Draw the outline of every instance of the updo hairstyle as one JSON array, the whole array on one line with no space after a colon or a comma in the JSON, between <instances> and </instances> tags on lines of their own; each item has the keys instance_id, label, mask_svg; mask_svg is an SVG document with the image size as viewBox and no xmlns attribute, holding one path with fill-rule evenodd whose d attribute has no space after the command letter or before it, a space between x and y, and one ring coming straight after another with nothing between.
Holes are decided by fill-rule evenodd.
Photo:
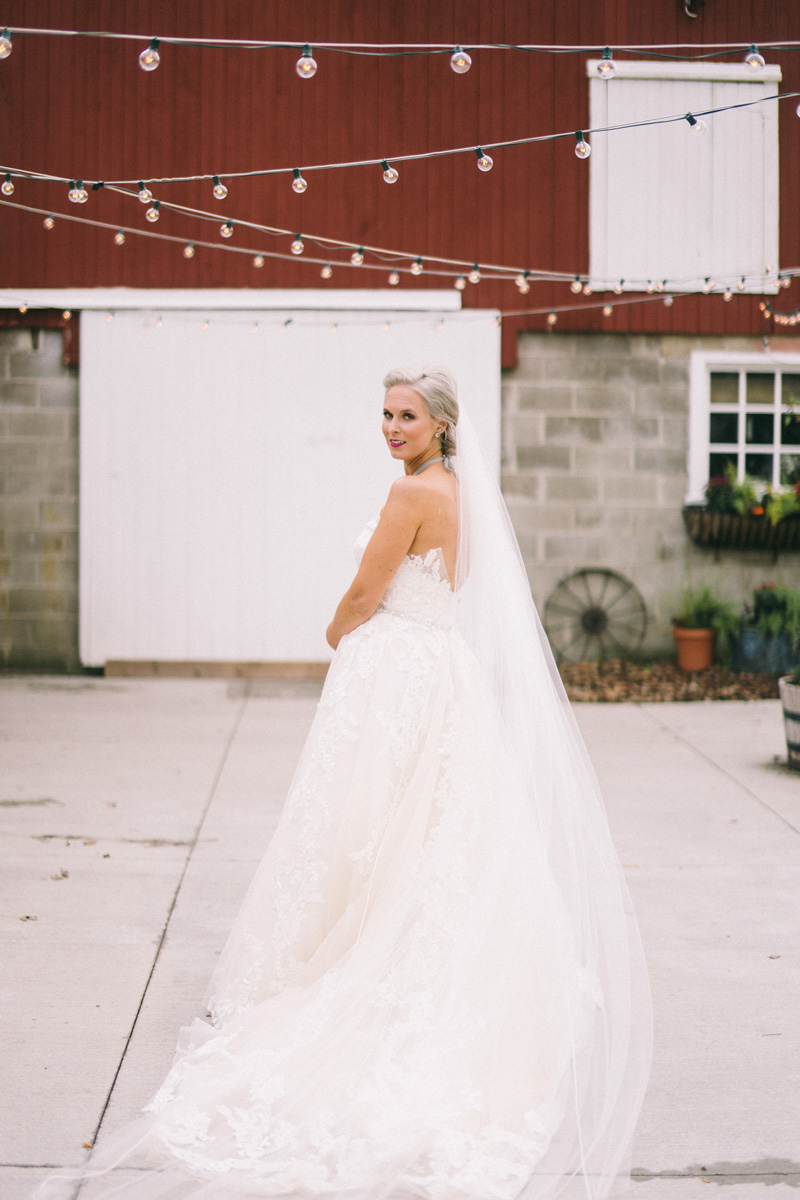
<instances>
[{"instance_id":1,"label":"updo hairstyle","mask_svg":"<svg viewBox=\"0 0 800 1200\"><path fill-rule=\"evenodd\" d=\"M405 385L417 392L424 402L431 418L435 421L446 422L446 428L441 437L442 454L449 457L456 454L455 429L458 421L459 411L456 380L445 367L437 365L414 365L394 369L387 374L382 383L386 390L397 385Z\"/></svg>"}]
</instances>

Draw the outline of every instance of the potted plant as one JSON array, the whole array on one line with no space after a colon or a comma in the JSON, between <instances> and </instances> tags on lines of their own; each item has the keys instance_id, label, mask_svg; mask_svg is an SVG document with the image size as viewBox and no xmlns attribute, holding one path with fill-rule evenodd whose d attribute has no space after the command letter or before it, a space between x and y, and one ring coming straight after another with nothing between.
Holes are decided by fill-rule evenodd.
<instances>
[{"instance_id":1,"label":"potted plant","mask_svg":"<svg viewBox=\"0 0 800 1200\"><path fill-rule=\"evenodd\" d=\"M779 679L779 687L783 710L784 724L787 747L787 763L796 769L800 770L800 662L791 674Z\"/></svg>"},{"instance_id":2,"label":"potted plant","mask_svg":"<svg viewBox=\"0 0 800 1200\"><path fill-rule=\"evenodd\" d=\"M672 629L676 644L679 666L686 671L704 670L711 666L714 660L715 645L719 662L728 667L732 661L733 647L740 628L741 618L732 604L718 598L707 584L696 591L687 588L684 592L682 608L679 614L672 619Z\"/></svg>"},{"instance_id":3,"label":"potted plant","mask_svg":"<svg viewBox=\"0 0 800 1200\"><path fill-rule=\"evenodd\" d=\"M768 582L754 590L751 601L746 605L743 624L735 654L735 666L738 671L761 672L782 675L792 671L800 660L800 589Z\"/></svg>"}]
</instances>

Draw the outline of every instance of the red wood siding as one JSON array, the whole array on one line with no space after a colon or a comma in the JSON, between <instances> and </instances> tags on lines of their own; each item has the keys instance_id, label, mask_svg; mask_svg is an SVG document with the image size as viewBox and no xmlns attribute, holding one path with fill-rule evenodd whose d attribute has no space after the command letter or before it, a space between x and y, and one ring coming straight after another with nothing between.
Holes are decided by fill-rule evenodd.
<instances>
[{"instance_id":1,"label":"red wood siding","mask_svg":"<svg viewBox=\"0 0 800 1200\"><path fill-rule=\"evenodd\" d=\"M374 157L580 128L588 123L588 90L583 57L476 51L470 73L457 78L444 56L371 59L319 52L317 77L304 83L293 73L297 50L239 51L162 46L161 67L149 75L138 69L135 43L18 36L11 56L0 64L4 160L29 169L91 178L144 177ZM309 174L306 194L294 195L288 177L230 182L227 201L214 202L210 184L161 186L155 195L244 219L416 252L580 272L588 268L588 165L574 157L571 141L494 152L494 171L482 175L470 157L400 165L400 182L389 188L377 167ZM779 0L706 0L697 19L686 18L679 0L388 0L96 0L6 0L2 20L14 24L206 36L309 40L592 43L800 39L800 5ZM107 232L58 223L48 234L39 217L2 208L3 286L264 287L326 286L316 266L271 261L258 272L248 258L199 249L193 261L183 259L180 247L131 237L120 250ZM606 319L597 311L559 317L558 329L760 335L766 325L753 297L737 297L727 305L720 296L677 299L671 310L658 303L621 309ZM800 265L800 123L789 100L780 106L781 266ZM66 187L18 181L14 200L83 216L146 227L143 207L101 190L79 209L67 202ZM522 298L513 284L484 281L464 292L464 305L513 309L563 303L572 299L566 285L536 285ZM164 212L157 231L217 241L218 230ZM518 329L545 327L542 315L504 321L504 360L512 363ZM782 90L800 90L800 55L766 54L783 69ZM384 286L384 275L336 270L329 287ZM800 303L798 281L776 301L783 310ZM441 280L425 275L400 287L442 286ZM235 230L238 244L257 245L251 234ZM263 248L287 250L287 243L263 239Z\"/></svg>"}]
</instances>

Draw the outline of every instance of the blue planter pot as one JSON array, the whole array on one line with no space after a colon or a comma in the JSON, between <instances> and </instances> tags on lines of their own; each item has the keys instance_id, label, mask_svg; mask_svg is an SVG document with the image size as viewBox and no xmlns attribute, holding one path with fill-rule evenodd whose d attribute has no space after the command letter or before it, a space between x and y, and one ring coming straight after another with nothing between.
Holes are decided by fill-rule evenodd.
<instances>
[{"instance_id":1,"label":"blue planter pot","mask_svg":"<svg viewBox=\"0 0 800 1200\"><path fill-rule=\"evenodd\" d=\"M791 672L800 660L800 647L793 649L789 635L782 633L773 638L764 637L759 631L752 629L744 629L735 650L733 666L735 671L751 673L757 672L778 675L785 675Z\"/></svg>"}]
</instances>

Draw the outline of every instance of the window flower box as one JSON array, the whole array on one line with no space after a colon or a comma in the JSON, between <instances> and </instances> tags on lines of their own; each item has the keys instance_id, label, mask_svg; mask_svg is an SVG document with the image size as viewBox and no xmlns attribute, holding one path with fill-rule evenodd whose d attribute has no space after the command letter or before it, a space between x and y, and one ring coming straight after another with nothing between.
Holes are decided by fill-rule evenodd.
<instances>
[{"instance_id":1,"label":"window flower box","mask_svg":"<svg viewBox=\"0 0 800 1200\"><path fill-rule=\"evenodd\" d=\"M683 518L688 535L695 544L717 550L721 548L763 550L772 552L775 558L780 552L800 552L800 515L796 514L786 517L774 524L764 515L742 515L710 511L704 505L686 505L683 509Z\"/></svg>"}]
</instances>

